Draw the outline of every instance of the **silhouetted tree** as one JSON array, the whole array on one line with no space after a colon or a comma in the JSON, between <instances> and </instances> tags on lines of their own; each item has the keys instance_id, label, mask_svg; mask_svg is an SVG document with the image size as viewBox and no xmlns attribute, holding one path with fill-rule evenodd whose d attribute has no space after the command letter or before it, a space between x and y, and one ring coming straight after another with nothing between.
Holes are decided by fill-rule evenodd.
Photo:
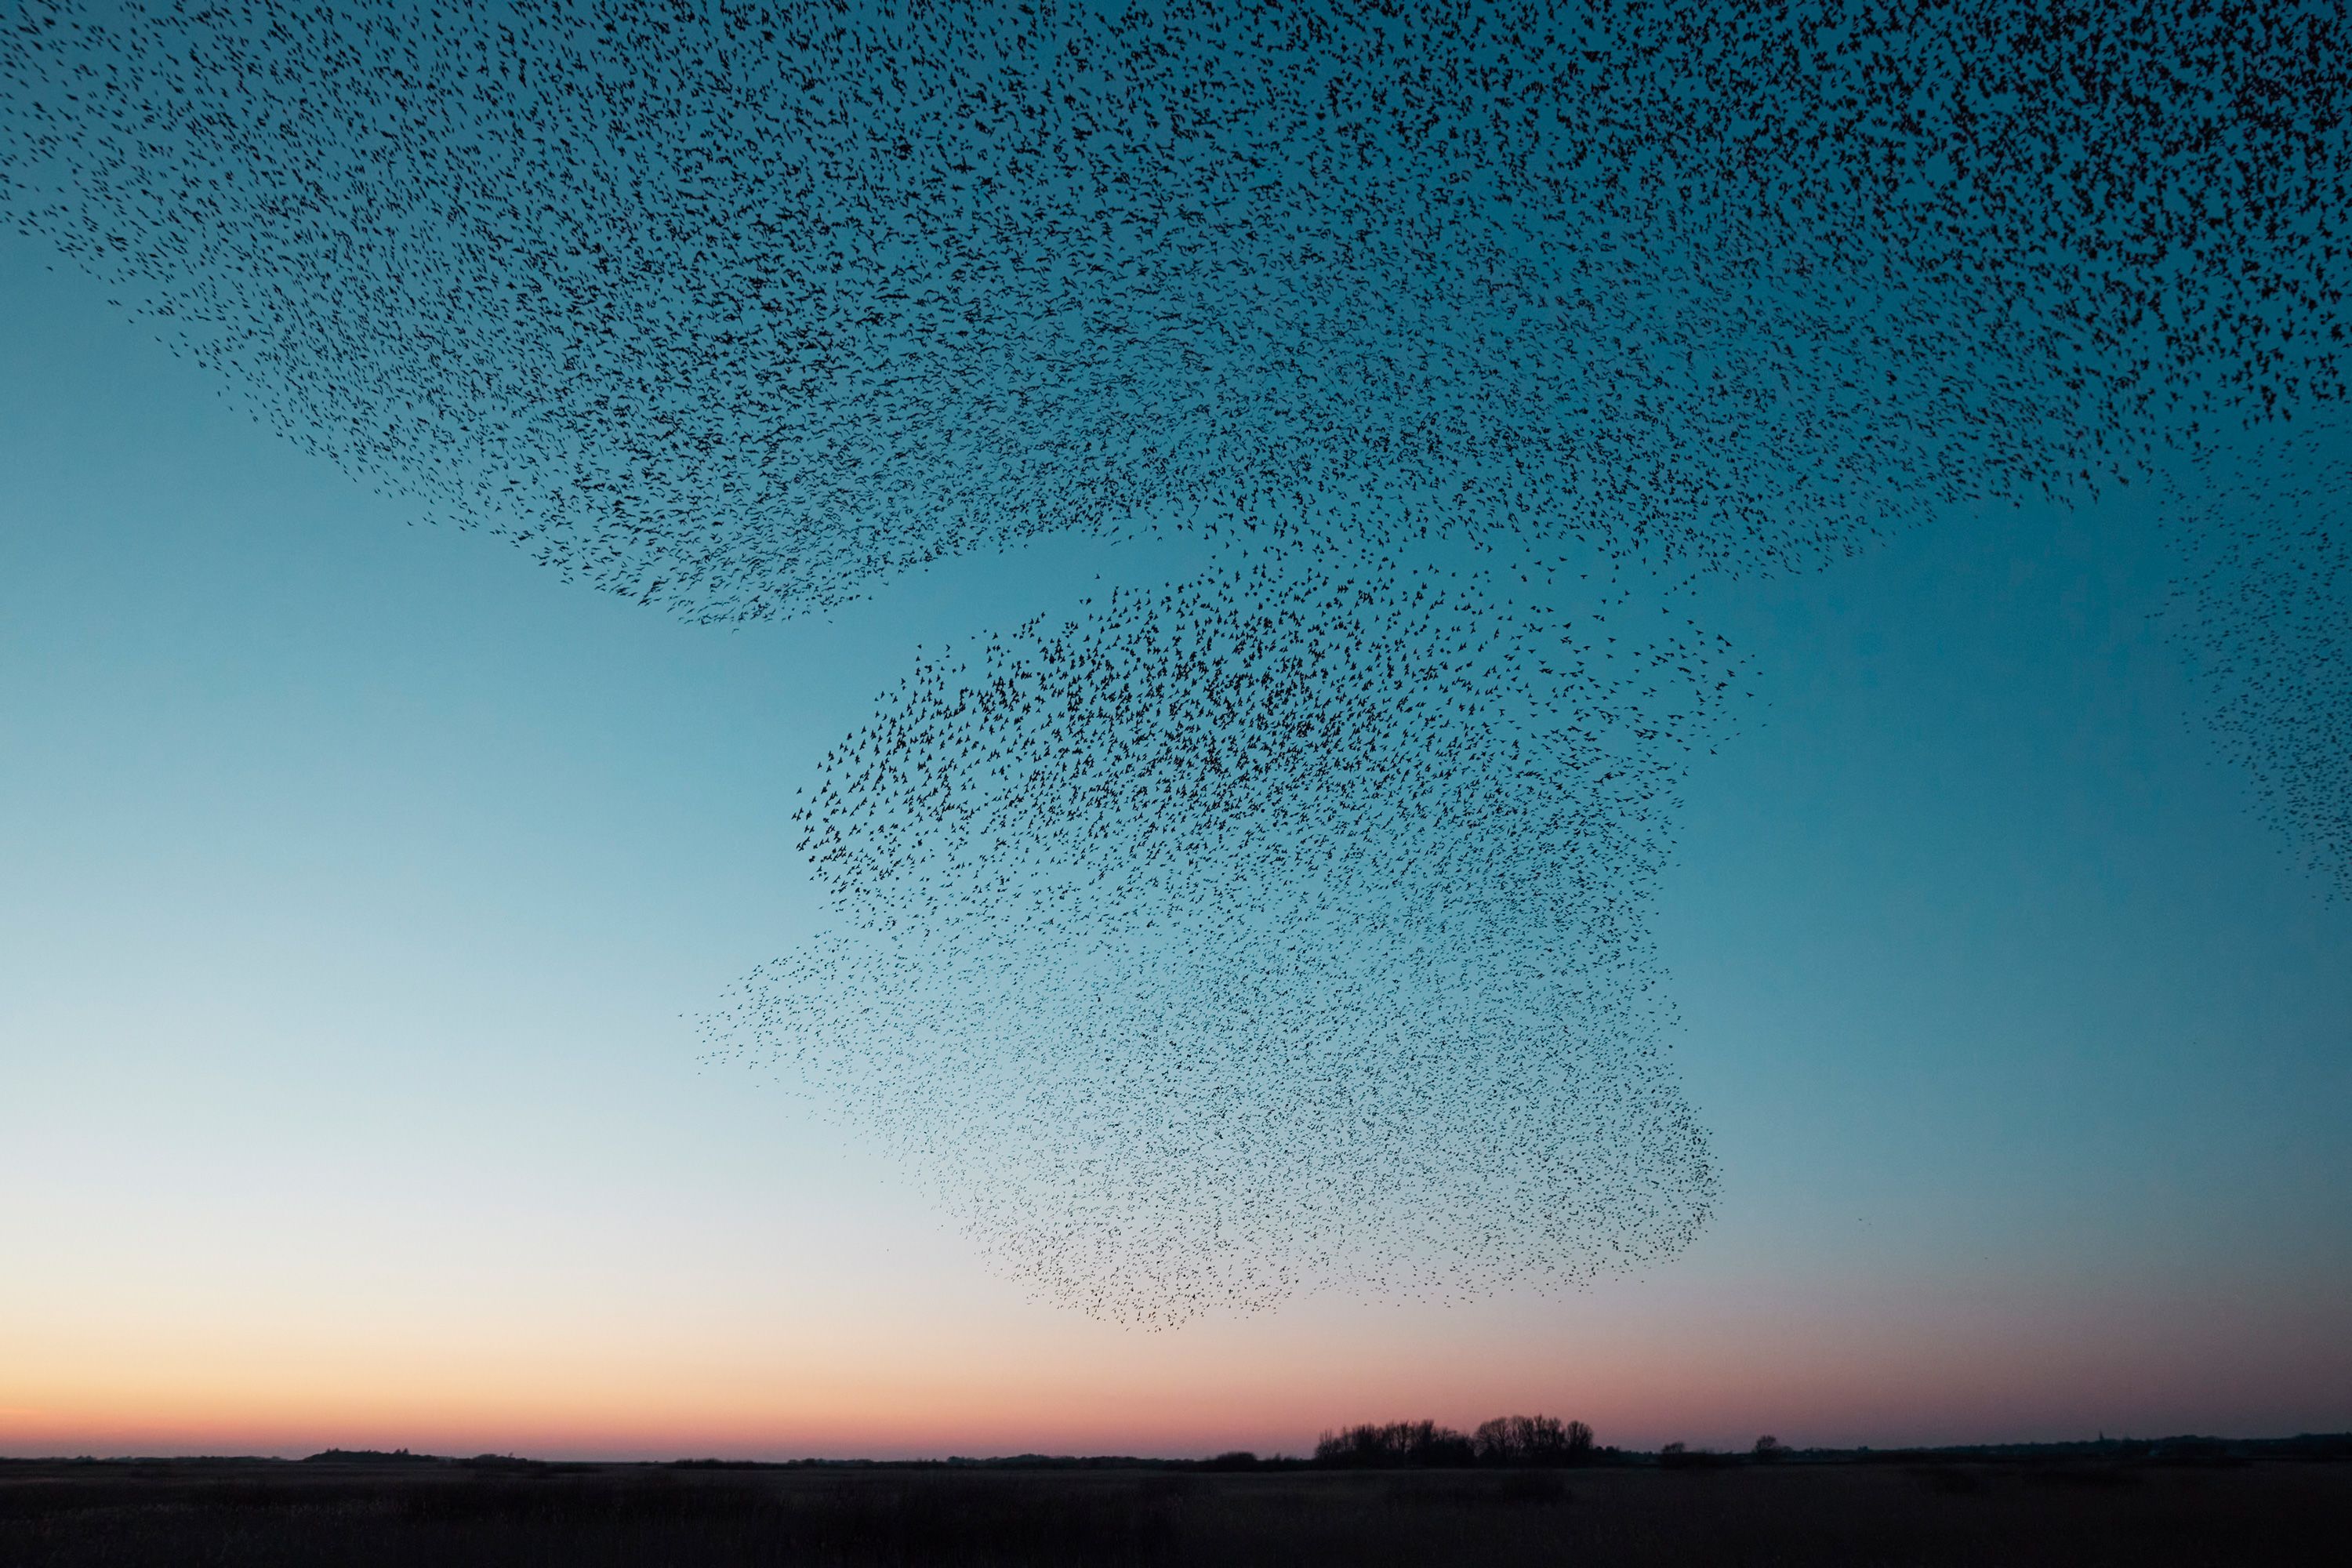
<instances>
[{"instance_id":1,"label":"silhouetted tree","mask_svg":"<svg viewBox=\"0 0 2352 1568\"><path fill-rule=\"evenodd\" d=\"M1472 1439L1457 1431L1425 1420L1386 1424L1364 1424L1322 1434L1314 1455L1317 1464L1346 1468L1456 1467L1471 1464L1476 1456Z\"/></svg>"},{"instance_id":2,"label":"silhouetted tree","mask_svg":"<svg viewBox=\"0 0 2352 1568\"><path fill-rule=\"evenodd\" d=\"M1517 1429L1528 1418L1520 1416L1508 1416L1490 1419L1481 1424L1473 1435L1474 1449L1479 1462L1488 1464L1511 1464L1518 1462L1523 1447Z\"/></svg>"},{"instance_id":3,"label":"silhouetted tree","mask_svg":"<svg viewBox=\"0 0 2352 1568\"><path fill-rule=\"evenodd\" d=\"M1790 1451L1775 1436L1766 1435L1757 1438L1751 1456L1759 1462L1777 1462L1785 1458Z\"/></svg>"},{"instance_id":4,"label":"silhouetted tree","mask_svg":"<svg viewBox=\"0 0 2352 1568\"><path fill-rule=\"evenodd\" d=\"M1548 1415L1510 1415L1484 1422L1474 1434L1473 1444L1479 1463L1515 1466L1558 1466L1582 1462L1590 1458L1593 1444L1592 1430L1582 1421L1565 1421Z\"/></svg>"},{"instance_id":5,"label":"silhouetted tree","mask_svg":"<svg viewBox=\"0 0 2352 1568\"><path fill-rule=\"evenodd\" d=\"M1469 1436L1427 1420L1385 1424L1361 1424L1323 1433L1313 1454L1316 1464L1339 1468L1455 1467L1472 1464L1510 1467L1549 1468L1591 1462L1595 1454L1593 1432L1587 1423L1545 1415L1508 1415L1484 1422Z\"/></svg>"}]
</instances>

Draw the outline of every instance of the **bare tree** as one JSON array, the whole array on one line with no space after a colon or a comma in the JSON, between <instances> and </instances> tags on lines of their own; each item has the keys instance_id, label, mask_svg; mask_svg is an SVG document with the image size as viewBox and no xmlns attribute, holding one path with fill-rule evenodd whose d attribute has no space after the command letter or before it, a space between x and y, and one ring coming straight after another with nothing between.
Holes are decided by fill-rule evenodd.
<instances>
[{"instance_id":1,"label":"bare tree","mask_svg":"<svg viewBox=\"0 0 2352 1568\"><path fill-rule=\"evenodd\" d=\"M1321 1435L1315 1452L1316 1462L1324 1465L1356 1468L1427 1467L1433 1468L1469 1465L1476 1457L1475 1439L1429 1420L1385 1424L1362 1424Z\"/></svg>"},{"instance_id":2,"label":"bare tree","mask_svg":"<svg viewBox=\"0 0 2352 1568\"><path fill-rule=\"evenodd\" d=\"M1580 1421L1566 1421L1549 1415L1511 1415L1492 1419L1479 1426L1472 1440L1478 1462L1496 1465L1555 1466L1580 1462L1590 1457L1593 1440L1591 1426Z\"/></svg>"}]
</instances>

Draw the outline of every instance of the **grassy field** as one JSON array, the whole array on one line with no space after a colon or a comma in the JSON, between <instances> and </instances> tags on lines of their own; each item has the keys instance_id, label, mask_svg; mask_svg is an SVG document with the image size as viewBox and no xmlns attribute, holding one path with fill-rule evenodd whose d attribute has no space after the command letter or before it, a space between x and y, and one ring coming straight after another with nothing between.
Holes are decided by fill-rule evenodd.
<instances>
[{"instance_id":1,"label":"grassy field","mask_svg":"<svg viewBox=\"0 0 2352 1568\"><path fill-rule=\"evenodd\" d=\"M939 1564L1075 1565L1515 1563L1864 1564L2343 1563L2352 1537L2352 1464L2276 1462L2172 1468L2111 1464L1782 1465L1712 1469L1599 1468L1565 1472L1283 1472L1234 1475L1156 1470L741 1469L560 1466L506 1470L441 1464L359 1465L192 1461L0 1464L0 1563L14 1568L209 1564L509 1565Z\"/></svg>"}]
</instances>

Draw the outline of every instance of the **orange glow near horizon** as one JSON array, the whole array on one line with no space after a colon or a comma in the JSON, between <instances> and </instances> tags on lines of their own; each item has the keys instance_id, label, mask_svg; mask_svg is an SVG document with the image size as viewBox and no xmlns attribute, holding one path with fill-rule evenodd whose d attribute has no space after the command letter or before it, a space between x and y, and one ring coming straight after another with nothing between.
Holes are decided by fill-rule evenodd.
<instances>
[{"instance_id":1,"label":"orange glow near horizon","mask_svg":"<svg viewBox=\"0 0 2352 1568\"><path fill-rule=\"evenodd\" d=\"M623 1348L551 1332L532 1342L507 1331L461 1341L391 1333L337 1342L317 1332L182 1332L137 1346L110 1335L57 1333L0 1382L0 1454L307 1453L331 1447L585 1458L941 1457L948 1454L1304 1452L1321 1428L1351 1421L1426 1415L1464 1426L1493 1415L1539 1410L1589 1420L1605 1443L1644 1448L1673 1438L1714 1446L1743 1445L1763 1430L1801 1446L1991 1440L2183 1429L2191 1410L2234 1413L2218 1425L2258 1435L2303 1400L2317 1426L2352 1367L2318 1313L2280 1322L2259 1350L2187 1323L2167 1338L2105 1335L2090 1321L2056 1321L2031 1342L1961 1315L1937 1326L1941 1352L1922 1357L1913 1338L1851 1324L1745 1325L1711 1314L1601 1315L1582 1301L1554 1309L1580 1324L1580 1352L1540 1352L1540 1322L1496 1307L1212 1322L1178 1334L1139 1335L1039 1310L1020 1334L997 1322L937 1329L887 1351L841 1333L723 1349L671 1342ZM2147 1394L2158 1366L2173 1369L2161 1399ZM2181 1364L2205 1369L2184 1385Z\"/></svg>"}]
</instances>

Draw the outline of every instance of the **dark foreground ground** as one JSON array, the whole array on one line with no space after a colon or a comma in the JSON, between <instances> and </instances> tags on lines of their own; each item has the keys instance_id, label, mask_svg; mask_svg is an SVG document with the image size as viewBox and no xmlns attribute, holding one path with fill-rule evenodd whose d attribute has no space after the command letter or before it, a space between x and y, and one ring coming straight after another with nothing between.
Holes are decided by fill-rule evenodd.
<instances>
[{"instance_id":1,"label":"dark foreground ground","mask_svg":"<svg viewBox=\"0 0 2352 1568\"><path fill-rule=\"evenodd\" d=\"M708 1568L735 1564L1424 1564L1429 1563L2146 1564L2352 1563L2352 1463L2262 1462L2170 1468L2113 1463L1785 1466L1687 1471L1633 1468L1548 1472L1213 1473L1154 1471L719 1470L640 1467L542 1467L520 1472L446 1466L199 1462L0 1465L0 1563L11 1568L221 1564L546 1565Z\"/></svg>"}]
</instances>

